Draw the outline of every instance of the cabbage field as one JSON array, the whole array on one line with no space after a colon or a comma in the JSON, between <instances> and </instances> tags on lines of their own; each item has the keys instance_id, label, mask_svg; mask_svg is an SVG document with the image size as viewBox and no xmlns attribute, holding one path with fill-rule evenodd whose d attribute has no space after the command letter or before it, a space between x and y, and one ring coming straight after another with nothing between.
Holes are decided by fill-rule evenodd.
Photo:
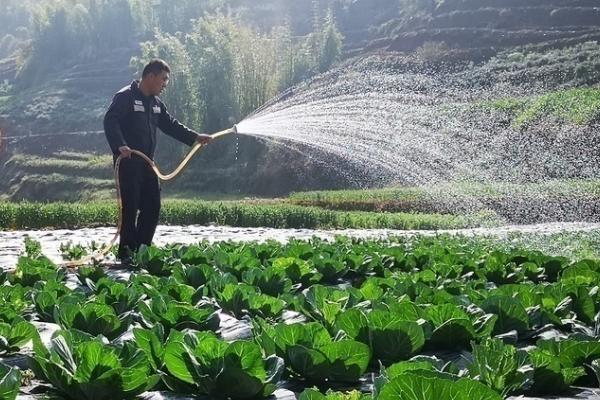
<instances>
[{"instance_id":1,"label":"cabbage field","mask_svg":"<svg viewBox=\"0 0 600 400\"><path fill-rule=\"evenodd\" d=\"M92 265L72 272L61 269L41 254L31 242L13 270L2 274L0 292L0 399L14 399L24 395L79 400L107 400L130 399L151 393L230 399L259 399L283 393L304 400L336 399L413 400L446 399L493 400L515 395L543 397L553 395L574 396L584 388L598 388L600 376L600 261L546 255L538 251L500 248L489 243L455 237L440 237L373 240L338 238L334 243L322 240L252 243L222 242L142 248L136 256L134 271L112 270Z\"/></svg>"}]
</instances>

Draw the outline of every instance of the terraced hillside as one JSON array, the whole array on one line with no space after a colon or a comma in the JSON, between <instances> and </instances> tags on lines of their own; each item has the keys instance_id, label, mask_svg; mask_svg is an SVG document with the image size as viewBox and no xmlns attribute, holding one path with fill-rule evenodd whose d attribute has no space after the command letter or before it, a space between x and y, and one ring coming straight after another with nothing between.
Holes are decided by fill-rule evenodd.
<instances>
[{"instance_id":1,"label":"terraced hillside","mask_svg":"<svg viewBox=\"0 0 600 400\"><path fill-rule=\"evenodd\" d=\"M319 78L314 82L332 82L376 70L386 69L396 74L419 72L407 86L419 91L422 77L443 81L446 86L439 89L474 105L467 115L475 129L489 129L490 124L507 133L506 140L521 143L515 147L503 147L499 141L495 144L505 158L517 165L530 146L547 146L546 157L569 148L569 157L577 158L578 147L597 146L598 86L600 79L600 52L596 43L600 38L600 5L597 0L450 0L432 2L432 6L410 11L398 9L397 2L382 0L354 1L339 21L349 58L343 67ZM0 195L7 199L61 199L68 200L110 197L110 163L105 157L108 151L101 129L101 117L113 93L132 78L129 62L136 49L116 49L110 59L75 64L43 80L43 85L0 97L0 129L4 136L27 136L27 139L6 140L0 158ZM168 192L180 195L217 192L236 194L281 195L296 190L348 188L356 185L343 170L349 166L340 160L341 169L332 169L326 157L305 158L302 150L266 145L252 137L226 139L201 156ZM529 159L531 179L549 174L554 178L595 178L587 163L574 164L568 171ZM558 111L566 102L564 92L569 96L568 104L587 104L581 121L579 112L569 105L575 123ZM184 150L178 148L159 161L168 171ZM0 62L0 77L14 73L14 60ZM483 95L476 99L468 97L475 86ZM582 158L594 163L597 156L588 152ZM568 92L578 88L589 88L590 94ZM378 57L370 59L364 54L378 53ZM585 95L589 103L578 101Z\"/></svg>"},{"instance_id":2,"label":"terraced hillside","mask_svg":"<svg viewBox=\"0 0 600 400\"><path fill-rule=\"evenodd\" d=\"M441 0L429 8L424 6L417 18L400 17L391 19L377 29L372 30L371 41L363 41L362 49L382 48L393 51L413 51L428 42L442 42L454 49L480 49L485 56L510 47L544 43L553 46L563 46L586 41L600 39L600 4L594 0ZM355 48L362 48L355 43Z\"/></svg>"},{"instance_id":3,"label":"terraced hillside","mask_svg":"<svg viewBox=\"0 0 600 400\"><path fill-rule=\"evenodd\" d=\"M83 200L110 196L108 190L112 185L110 163L106 156L108 149L102 134L102 116L113 93L134 77L128 66L133 49L120 49L107 59L78 63L41 79L42 84L22 90L14 90L11 96L0 97L0 130L5 138L0 154L0 189L1 197L15 200L41 198L49 200L79 199ZM8 77L16 72L9 60L1 64L0 70Z\"/></svg>"},{"instance_id":4,"label":"terraced hillside","mask_svg":"<svg viewBox=\"0 0 600 400\"><path fill-rule=\"evenodd\" d=\"M102 156L91 153L65 152L58 152L47 156L19 153L12 156L4 163L3 172L9 178L4 182L3 191L5 197L15 200L30 199L43 195L49 201L55 201L68 199L85 200L92 200L106 198L114 186L110 167L112 159L110 156Z\"/></svg>"},{"instance_id":5,"label":"terraced hillside","mask_svg":"<svg viewBox=\"0 0 600 400\"><path fill-rule=\"evenodd\" d=\"M23 136L74 131L97 130L101 128L101 117L113 94L133 78L133 72L129 67L129 61L136 49L121 49L114 52L110 58L79 63L64 68L61 72L55 73L41 79L42 84L22 90L16 90L14 95L0 104L0 128L9 136Z\"/></svg>"}]
</instances>

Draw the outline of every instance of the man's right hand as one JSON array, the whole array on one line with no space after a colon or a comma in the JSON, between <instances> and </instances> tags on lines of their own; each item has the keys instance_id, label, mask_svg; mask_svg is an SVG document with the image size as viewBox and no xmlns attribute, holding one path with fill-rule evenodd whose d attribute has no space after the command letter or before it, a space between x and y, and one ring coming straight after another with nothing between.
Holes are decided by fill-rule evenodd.
<instances>
[{"instance_id":1,"label":"man's right hand","mask_svg":"<svg viewBox=\"0 0 600 400\"><path fill-rule=\"evenodd\" d=\"M131 156L132 152L130 147L128 146L122 146L118 148L118 149L120 153L123 158L131 158Z\"/></svg>"}]
</instances>

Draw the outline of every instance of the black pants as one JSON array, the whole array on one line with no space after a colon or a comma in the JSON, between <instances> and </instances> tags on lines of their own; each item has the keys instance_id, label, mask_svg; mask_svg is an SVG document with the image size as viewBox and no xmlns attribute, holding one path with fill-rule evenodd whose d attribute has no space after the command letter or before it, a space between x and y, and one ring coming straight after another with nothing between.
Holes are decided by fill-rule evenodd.
<instances>
[{"instance_id":1,"label":"black pants","mask_svg":"<svg viewBox=\"0 0 600 400\"><path fill-rule=\"evenodd\" d=\"M158 178L154 172L144 160L132 154L132 159L121 159L119 173L122 204L122 225L120 233L120 243L118 253L118 258L123 258L138 250L141 244L150 245L158 223L160 210L160 187Z\"/></svg>"}]
</instances>

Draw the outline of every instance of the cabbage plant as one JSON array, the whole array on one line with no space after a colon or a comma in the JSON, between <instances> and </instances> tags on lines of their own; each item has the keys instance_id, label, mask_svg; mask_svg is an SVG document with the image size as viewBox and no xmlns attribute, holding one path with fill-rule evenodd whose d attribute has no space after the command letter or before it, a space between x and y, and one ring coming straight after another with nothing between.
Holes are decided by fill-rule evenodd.
<instances>
[{"instance_id":1,"label":"cabbage plant","mask_svg":"<svg viewBox=\"0 0 600 400\"><path fill-rule=\"evenodd\" d=\"M52 390L64 398L74 400L116 400L131 399L144 392L153 388L159 382L159 376L152 373L149 363L143 351L134 347L131 343L118 347L109 345L98 339L91 338L65 331L59 331L54 336L48 349L42 344L34 345L34 354L28 357L30 367L34 372L37 378L53 384Z\"/></svg>"},{"instance_id":2,"label":"cabbage plant","mask_svg":"<svg viewBox=\"0 0 600 400\"><path fill-rule=\"evenodd\" d=\"M267 354L275 354L283 358L291 372L309 381L316 382L323 382L327 380L345 382L357 382L366 371L371 359L371 351L368 345L351 339L332 338L324 327L318 323L314 322L303 324L299 323L287 325L282 323L274 326L259 322L257 327L260 331L257 339Z\"/></svg>"},{"instance_id":3,"label":"cabbage plant","mask_svg":"<svg viewBox=\"0 0 600 400\"><path fill-rule=\"evenodd\" d=\"M214 398L241 399L250 399L270 396L275 391L277 383L284 369L283 359L273 355L264 358L260 347L255 343L247 341L224 342L210 332L196 332L192 331L180 332L172 330L168 338L164 350L164 365L168 375L163 376L163 380L170 389L177 392L208 395Z\"/></svg>"}]
</instances>

